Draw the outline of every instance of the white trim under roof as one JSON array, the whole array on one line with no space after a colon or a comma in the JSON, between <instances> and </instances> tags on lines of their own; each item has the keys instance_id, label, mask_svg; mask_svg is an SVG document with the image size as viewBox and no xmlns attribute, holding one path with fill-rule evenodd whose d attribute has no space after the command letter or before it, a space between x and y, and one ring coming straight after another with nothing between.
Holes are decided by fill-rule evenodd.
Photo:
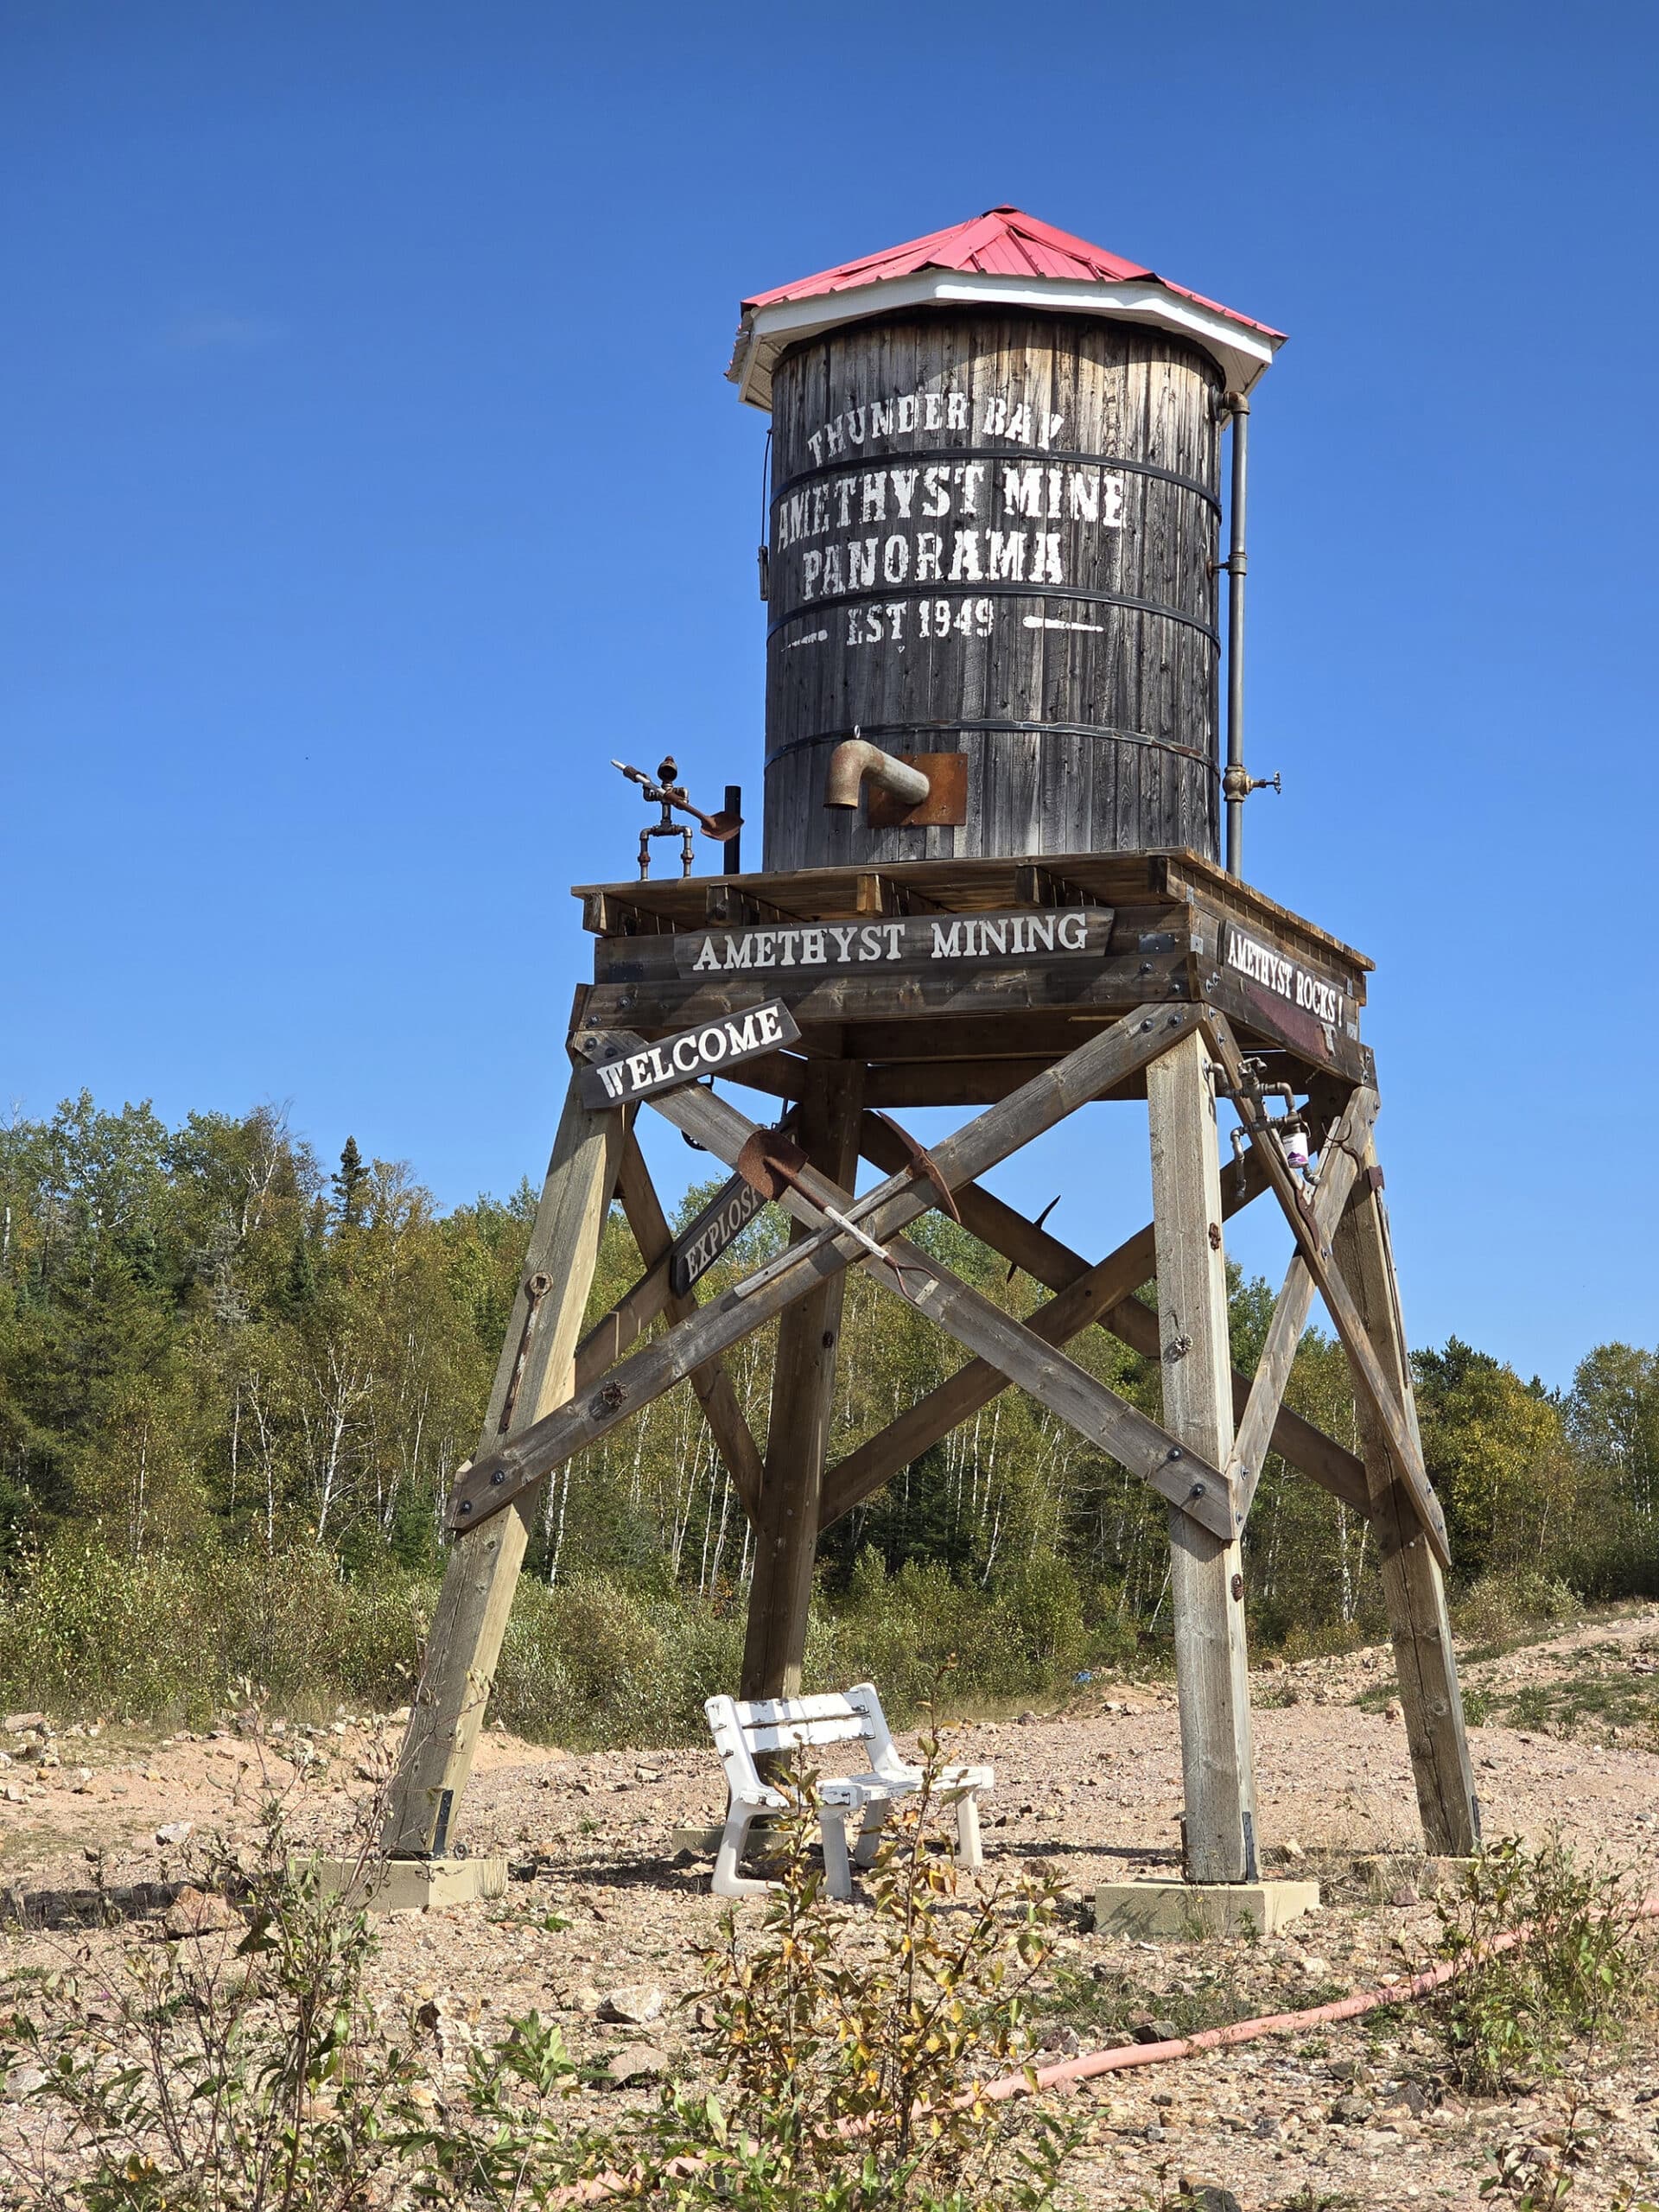
<instances>
[{"instance_id":1,"label":"white trim under roof","mask_svg":"<svg viewBox=\"0 0 1659 2212\"><path fill-rule=\"evenodd\" d=\"M1191 340L1209 353L1224 372L1228 389L1249 392L1284 340L1176 292L1151 277L1112 283L952 271L931 268L842 290L772 302L744 314L728 374L745 403L770 412L772 368L786 346L845 323L910 307L957 304L1016 308L1149 323Z\"/></svg>"}]
</instances>

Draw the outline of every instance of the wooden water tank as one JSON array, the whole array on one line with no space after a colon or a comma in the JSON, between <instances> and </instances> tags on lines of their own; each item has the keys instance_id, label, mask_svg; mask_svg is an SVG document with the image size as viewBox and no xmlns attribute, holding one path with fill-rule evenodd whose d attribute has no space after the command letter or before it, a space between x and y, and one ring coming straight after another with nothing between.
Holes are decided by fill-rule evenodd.
<instances>
[{"instance_id":1,"label":"wooden water tank","mask_svg":"<svg viewBox=\"0 0 1659 2212\"><path fill-rule=\"evenodd\" d=\"M1220 808L1217 745L1219 451L1224 377L1210 351L1151 324L1061 314L931 307L849 322L785 347L773 365L764 865L770 869L966 855L1040 855L1185 846L1216 858ZM927 826L872 826L868 809L828 810L822 801L830 751L855 731L889 753L965 755L964 819Z\"/></svg>"}]
</instances>

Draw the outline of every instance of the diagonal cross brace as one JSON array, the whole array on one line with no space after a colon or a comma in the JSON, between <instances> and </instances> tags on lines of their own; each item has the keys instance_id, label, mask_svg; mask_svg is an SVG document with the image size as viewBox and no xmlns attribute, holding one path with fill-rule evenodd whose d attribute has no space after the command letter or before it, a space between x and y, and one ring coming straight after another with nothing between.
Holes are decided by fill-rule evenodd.
<instances>
[{"instance_id":1,"label":"diagonal cross brace","mask_svg":"<svg viewBox=\"0 0 1659 2212\"><path fill-rule=\"evenodd\" d=\"M1332 1259L1331 1235L1317 1226L1311 1209L1295 1187L1262 1107L1246 1091L1242 1057L1227 1022L1207 1009L1205 1029L1231 1087L1234 1104L1295 1236L1299 1250L1336 1326L1360 1392L1382 1432L1392 1461L1435 1556L1443 1568L1451 1563L1443 1513L1427 1478L1416 1438L1386 1376L1355 1302Z\"/></svg>"},{"instance_id":2,"label":"diagonal cross brace","mask_svg":"<svg viewBox=\"0 0 1659 2212\"><path fill-rule=\"evenodd\" d=\"M875 1283L905 1300L1085 1437L1153 1485L1166 1499L1224 1538L1236 1532L1230 1484L1198 1453L1179 1443L1160 1425L906 1238L888 1249L858 1262ZM652 1103L706 1150L731 1162L754 1131L741 1113L706 1090L692 1089L659 1096ZM816 1229L826 1207L848 1209L852 1196L827 1177L806 1166L779 1201L795 1218Z\"/></svg>"},{"instance_id":3,"label":"diagonal cross brace","mask_svg":"<svg viewBox=\"0 0 1659 2212\"><path fill-rule=\"evenodd\" d=\"M760 1498L762 1478L761 1458L724 1364L716 1361L693 1371L690 1378L718 1450L747 1513L753 1516ZM632 1128L625 1136L617 1192L648 1271L666 1262L674 1242ZM698 1309L694 1296L670 1293L664 1308L672 1322L690 1319ZM578 1351L577 1393L583 1387Z\"/></svg>"},{"instance_id":4,"label":"diagonal cross brace","mask_svg":"<svg viewBox=\"0 0 1659 2212\"><path fill-rule=\"evenodd\" d=\"M1155 1313L1133 1294L1156 1270L1151 1224L1093 1265L977 1184L960 1186L955 1193L963 1224L975 1236L1058 1294L1026 1317L1026 1325L1046 1341L1061 1345L1094 1323L1154 1362L1161 1353ZM1007 1376L987 1360L972 1360L848 1454L826 1475L821 1520L824 1528L854 1509L1009 1385ZM1271 1427L1273 1447L1353 1510L1368 1516L1370 1509L1363 1465L1355 1455L1282 1405ZM886 1116L866 1116L861 1141L867 1154L879 1167L893 1167L906 1156L906 1142ZM1239 1179L1230 1169L1223 1183L1223 1218L1230 1217L1267 1187L1262 1170L1252 1155ZM1250 1377L1234 1373L1235 1412L1243 1419L1252 1387ZM1235 1510L1249 1511L1241 1497Z\"/></svg>"},{"instance_id":5,"label":"diagonal cross brace","mask_svg":"<svg viewBox=\"0 0 1659 2212\"><path fill-rule=\"evenodd\" d=\"M460 1472L447 1519L452 1530L476 1527L579 1451L781 1311L817 1281L849 1265L857 1248L843 1238L836 1243L804 1248L798 1263L747 1300L727 1292L620 1365L598 1389L551 1412ZM1129 1078L1197 1025L1198 1008L1160 1005L1136 1009L975 1118L934 1148L936 1166L951 1188L973 1179L1087 1103ZM884 1243L933 1206L932 1187L906 1173L889 1178L880 1205L864 1217L870 1232ZM684 1111L685 1093L665 1094L657 1103Z\"/></svg>"},{"instance_id":6,"label":"diagonal cross brace","mask_svg":"<svg viewBox=\"0 0 1659 2212\"><path fill-rule=\"evenodd\" d=\"M1245 1408L1238 1422L1228 1470L1236 1487L1240 1514L1248 1517L1315 1290L1314 1280L1300 1249L1293 1255L1265 1337ZM1368 1084L1357 1089L1321 1143L1322 1166L1311 1205L1314 1230L1320 1243L1328 1247L1350 1198L1380 1103L1376 1090Z\"/></svg>"}]
</instances>

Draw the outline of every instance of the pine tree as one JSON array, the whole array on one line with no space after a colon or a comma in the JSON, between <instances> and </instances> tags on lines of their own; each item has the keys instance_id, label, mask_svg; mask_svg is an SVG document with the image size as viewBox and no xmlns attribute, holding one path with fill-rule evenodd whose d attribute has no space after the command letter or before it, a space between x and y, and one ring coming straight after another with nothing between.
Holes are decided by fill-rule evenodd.
<instances>
[{"instance_id":1,"label":"pine tree","mask_svg":"<svg viewBox=\"0 0 1659 2212\"><path fill-rule=\"evenodd\" d=\"M342 1230L355 1229L362 1224L364 1192L368 1180L368 1172L353 1136L348 1135L340 1155L339 1170L331 1179L335 1196L338 1224Z\"/></svg>"},{"instance_id":2,"label":"pine tree","mask_svg":"<svg viewBox=\"0 0 1659 2212\"><path fill-rule=\"evenodd\" d=\"M317 1280L310 1239L302 1233L295 1239L285 1276L278 1297L279 1309L290 1319L298 1319L316 1303Z\"/></svg>"}]
</instances>

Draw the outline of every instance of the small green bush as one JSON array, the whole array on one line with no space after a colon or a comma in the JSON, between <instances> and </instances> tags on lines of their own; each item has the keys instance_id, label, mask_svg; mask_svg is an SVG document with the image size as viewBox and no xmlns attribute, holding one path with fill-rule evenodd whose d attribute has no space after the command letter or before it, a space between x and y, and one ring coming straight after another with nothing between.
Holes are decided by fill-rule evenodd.
<instances>
[{"instance_id":1,"label":"small green bush","mask_svg":"<svg viewBox=\"0 0 1659 2212\"><path fill-rule=\"evenodd\" d=\"M1454 2064L1469 2087L1487 2094L1557 2075L1572 2053L1590 2068L1601 2063L1644 1999L1649 1964L1637 1898L1618 1873L1583 1865L1556 1835L1535 1850L1512 1837L1491 1844L1471 1862L1459 1891L1438 1904L1441 1956L1466 1967L1439 2003Z\"/></svg>"},{"instance_id":2,"label":"small green bush","mask_svg":"<svg viewBox=\"0 0 1659 2212\"><path fill-rule=\"evenodd\" d=\"M609 2114L571 2104L591 2075L533 2012L469 2053L465 2093L435 2095L422 2018L377 2015L365 1993L376 1941L367 1922L293 1859L274 1809L255 1863L222 1844L205 1846L194 1869L204 1885L240 1896L248 1925L203 1941L129 1943L118 1972L14 1976L0 2014L0 2092L40 2117L0 2145L0 2190L13 2183L45 2212L524 2212L571 2204L597 2177L629 2176L617 2201L666 2202L693 2212L1049 2212L1074 2133L1050 2107L982 2098L978 2085L1031 2063L1027 2005L1033 1980L1052 1959L1056 1891L1023 1874L961 1884L940 1839L940 1740L924 1743L925 1783L889 1825L857 1907L831 1904L808 1847L817 1822L809 1787L784 1825L781 1884L760 1921L728 1910L707 1949L690 2067L702 2083L671 2082L656 2105ZM846 1959L851 1914L863 1938L855 1963Z\"/></svg>"},{"instance_id":3,"label":"small green bush","mask_svg":"<svg viewBox=\"0 0 1659 2212\"><path fill-rule=\"evenodd\" d=\"M1537 1627L1562 1624L1577 1618L1583 1609L1575 1592L1558 1578L1535 1567L1516 1567L1486 1574L1472 1584L1453 1605L1453 1626L1460 1638L1478 1644L1502 1645Z\"/></svg>"}]
</instances>

